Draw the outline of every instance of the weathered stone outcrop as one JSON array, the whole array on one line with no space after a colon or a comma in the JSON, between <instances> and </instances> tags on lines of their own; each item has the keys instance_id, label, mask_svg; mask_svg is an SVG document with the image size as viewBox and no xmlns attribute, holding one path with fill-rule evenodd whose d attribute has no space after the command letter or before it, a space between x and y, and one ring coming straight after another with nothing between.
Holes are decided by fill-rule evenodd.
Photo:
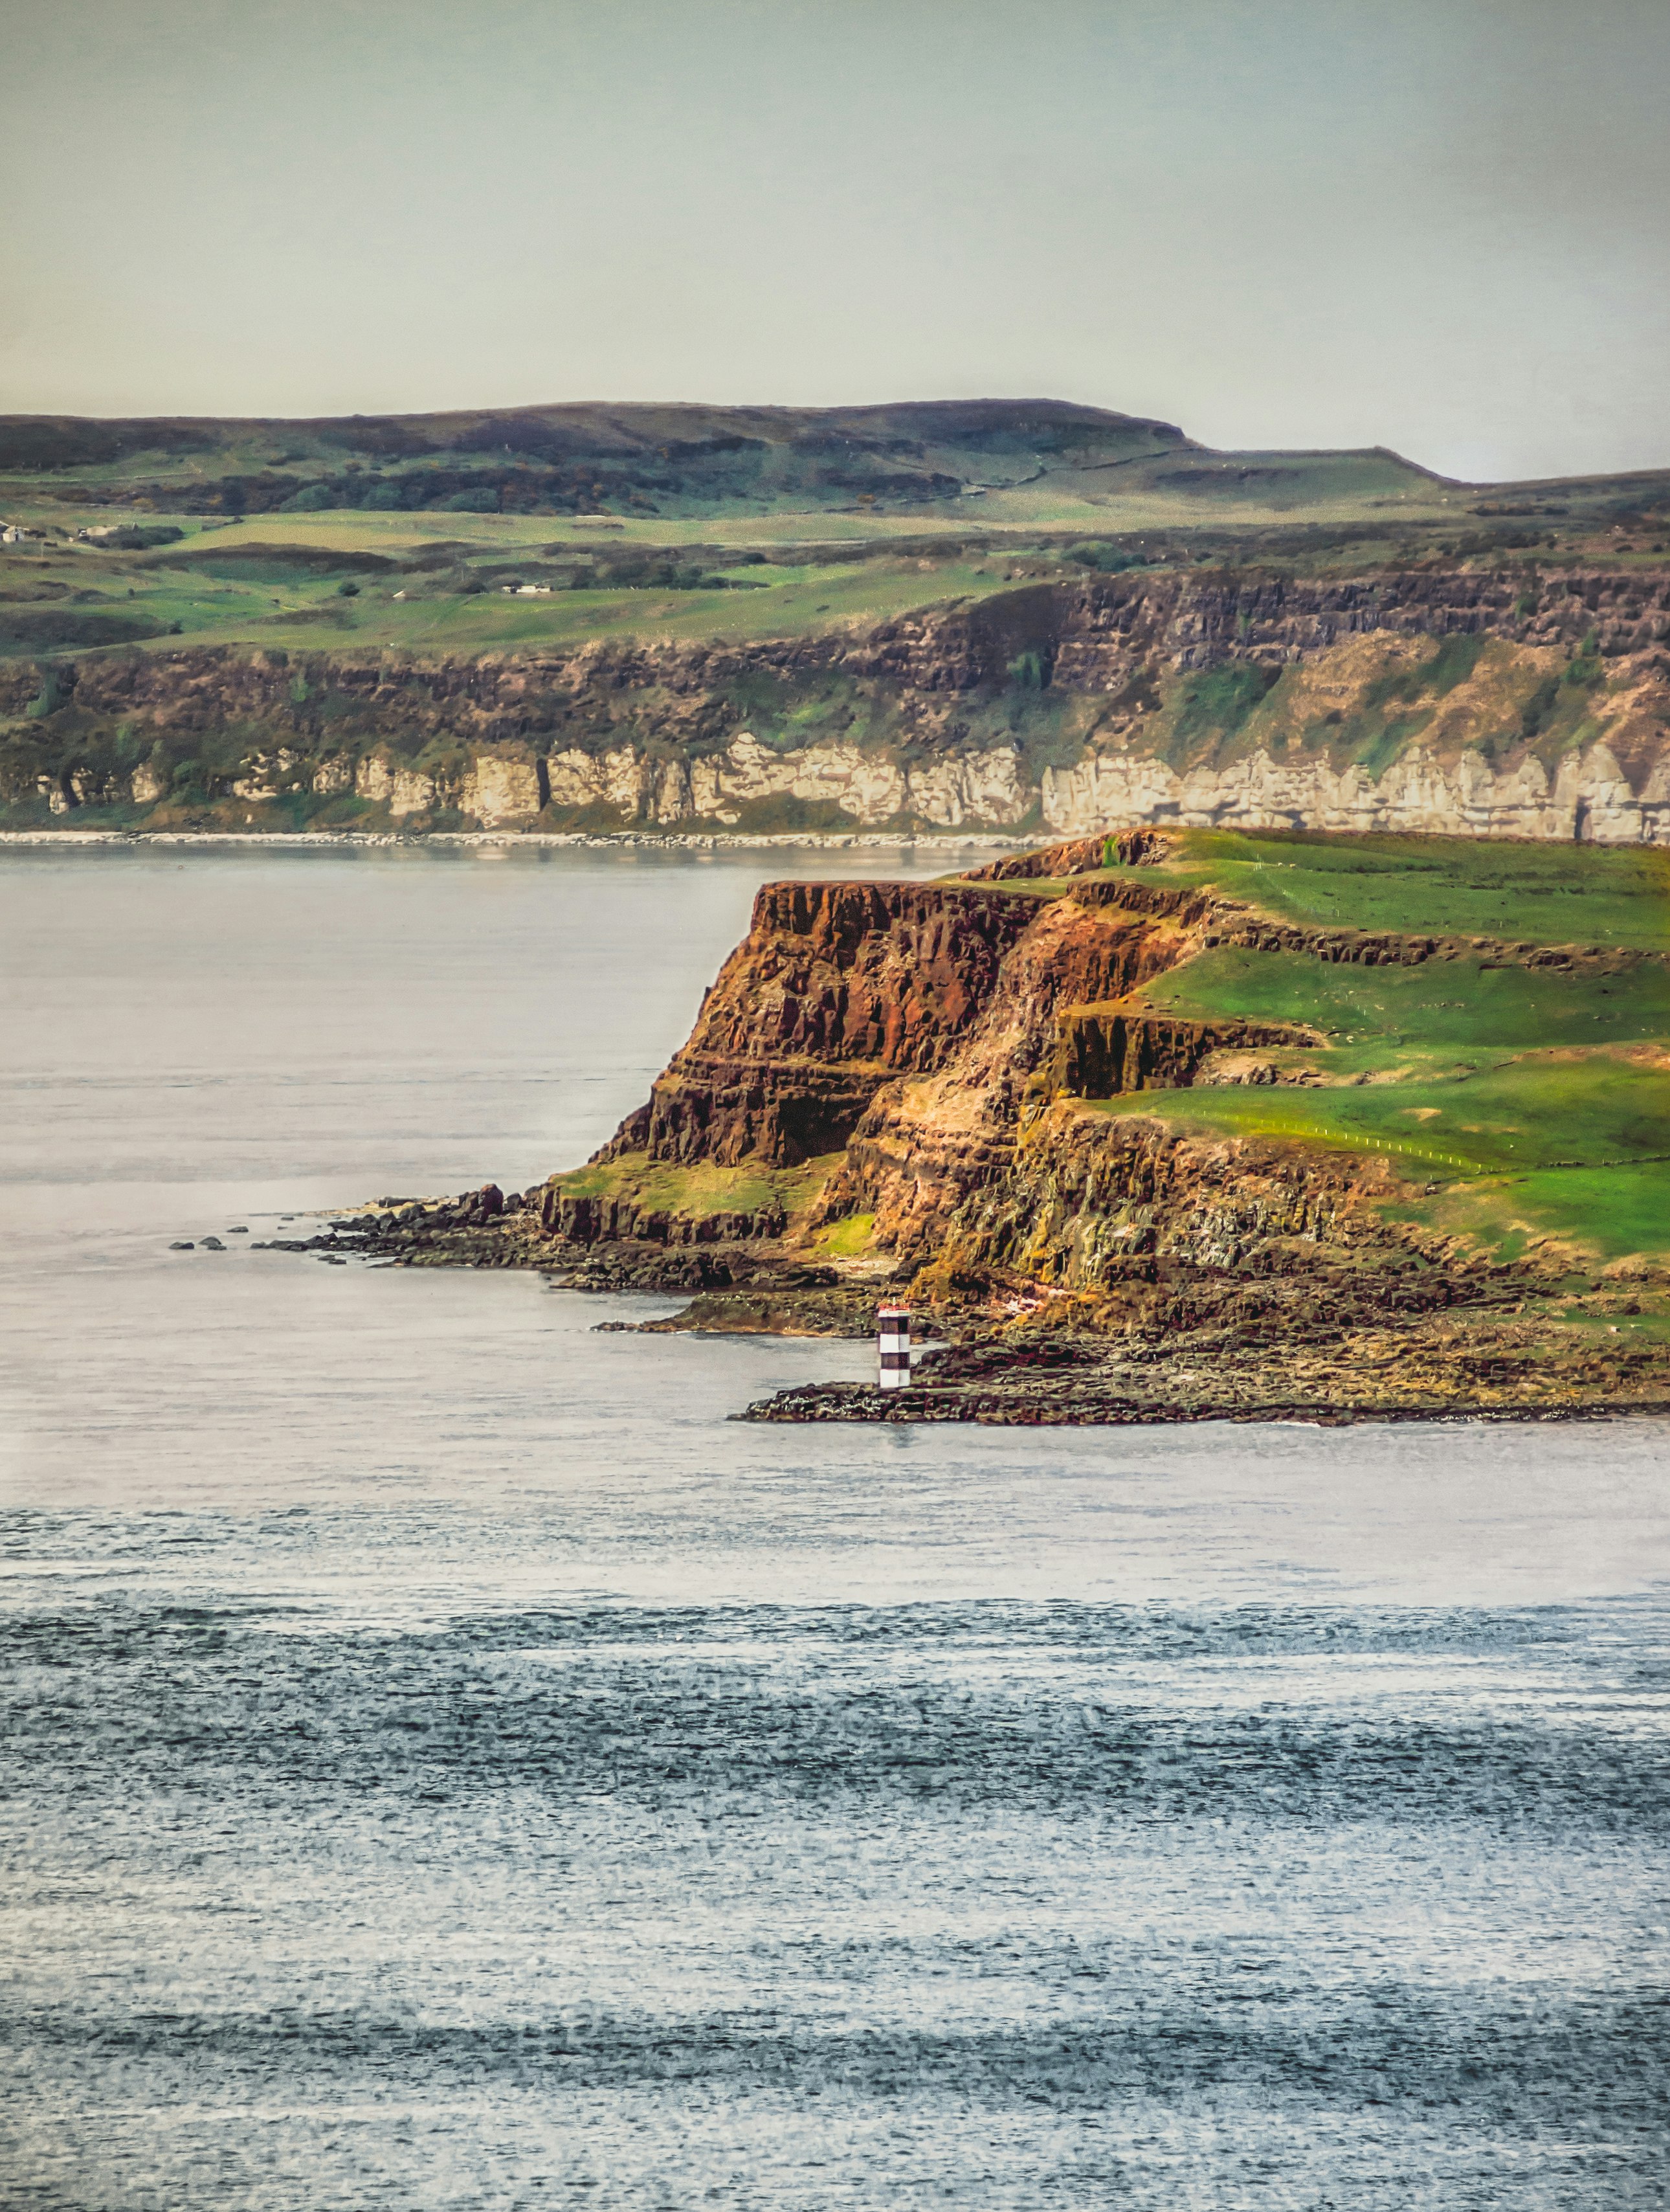
<instances>
[{"instance_id":1,"label":"weathered stone outcrop","mask_svg":"<svg viewBox=\"0 0 1670 2212\"><path fill-rule=\"evenodd\" d=\"M967 871L963 879L971 882L1020 882L1086 875L1115 864L1126 866L1144 865L1163 855L1169 848L1163 834L1139 830L1109 832L1006 856Z\"/></svg>"},{"instance_id":2,"label":"weathered stone outcrop","mask_svg":"<svg viewBox=\"0 0 1670 2212\"><path fill-rule=\"evenodd\" d=\"M652 1159L730 1165L752 1155L775 1168L841 1150L882 1086L902 1073L928 1071L944 1063L990 1003L1005 957L1035 919L1030 902L985 887L835 883L768 884L757 895L750 931L708 994L692 1037L601 1158L641 1151Z\"/></svg>"},{"instance_id":3,"label":"weathered stone outcrop","mask_svg":"<svg viewBox=\"0 0 1670 2212\"><path fill-rule=\"evenodd\" d=\"M1070 1007L1059 1018L1056 1048L1041 1071L1038 1085L1045 1096L1107 1098L1149 1089L1187 1087L1210 1055L1223 1051L1294 1046L1316 1042L1309 1032L1290 1027L1238 1022L1209 1023L1144 1014L1114 1006Z\"/></svg>"},{"instance_id":4,"label":"weathered stone outcrop","mask_svg":"<svg viewBox=\"0 0 1670 2212\"><path fill-rule=\"evenodd\" d=\"M779 1237L787 1223L781 1206L745 1211L718 1210L696 1216L626 1198L569 1194L549 1185L538 1196L540 1227L548 1233L582 1248L610 1243L648 1243L674 1248L757 1241Z\"/></svg>"},{"instance_id":5,"label":"weathered stone outcrop","mask_svg":"<svg viewBox=\"0 0 1670 2212\"><path fill-rule=\"evenodd\" d=\"M1193 668L1233 658L1272 665L1316 656L1348 638L1381 631L1407 636L1483 635L1539 646L1574 646L1592 636L1606 656L1653 653L1670 641L1670 577L1659 571L1565 571L1544 576L1521 568L1491 573L1430 568L1387 572L1363 579L1303 578L1218 572L1109 578L1088 586L1076 603L1056 650L1055 678L1073 688L1109 690L1122 688L1133 666L1156 659Z\"/></svg>"},{"instance_id":6,"label":"weathered stone outcrop","mask_svg":"<svg viewBox=\"0 0 1670 2212\"><path fill-rule=\"evenodd\" d=\"M928 1251L966 1195L1005 1170L1029 1087L1054 1048L1057 1015L1065 1008L1120 999L1182 957L1190 940L1173 922L1071 900L1017 901L1028 919L962 1049L944 1068L881 1088L847 1141L843 1164L827 1188L821 1218L858 1213L873 1216L878 1240L902 1256L915 1259Z\"/></svg>"},{"instance_id":7,"label":"weathered stone outcrop","mask_svg":"<svg viewBox=\"0 0 1670 2212\"><path fill-rule=\"evenodd\" d=\"M1387 1268L1387 1240L1377 1219L1355 1203L1363 1192L1385 1188L1384 1163L1297 1153L1292 1148L1238 1139L1187 1136L1144 1116L1090 1112L1063 1097L1021 1131L1006 1175L979 1188L959 1210L928 1265L943 1281L1004 1279L1096 1298L1114 1295L1152 1312L1157 1301L1143 1285L1164 1285L1157 1304L1167 1326L1192 1326L1232 1306L1242 1328L1259 1335L1266 1319L1358 1320L1454 1303L1467 1294L1452 1272L1404 1253ZM1365 1254L1381 1262L1364 1272Z\"/></svg>"},{"instance_id":8,"label":"weathered stone outcrop","mask_svg":"<svg viewBox=\"0 0 1670 2212\"><path fill-rule=\"evenodd\" d=\"M1599 738L1549 769L1532 754L1497 769L1479 750L1447 759L1430 747L1415 742L1376 777L1358 763L1336 769L1326 758L1279 759L1263 749L1230 763L1179 769L1133 746L1101 752L1072 767L1041 770L1041 813L1050 829L1070 833L1120 818L1212 827L1302 827L1330 831L1506 836L1624 843L1670 842L1670 737L1661 757L1644 762L1638 783L1631 782L1609 744Z\"/></svg>"}]
</instances>

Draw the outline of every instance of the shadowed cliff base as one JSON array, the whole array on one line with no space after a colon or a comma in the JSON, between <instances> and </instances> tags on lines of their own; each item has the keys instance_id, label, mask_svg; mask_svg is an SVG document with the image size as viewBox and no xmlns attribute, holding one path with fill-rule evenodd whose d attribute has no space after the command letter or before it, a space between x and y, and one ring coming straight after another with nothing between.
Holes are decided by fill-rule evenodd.
<instances>
[{"instance_id":1,"label":"shadowed cliff base","mask_svg":"<svg viewBox=\"0 0 1670 2212\"><path fill-rule=\"evenodd\" d=\"M1020 1421L1567 1416L1670 1407L1670 854L1481 841L1137 830L1021 854L935 884L780 883L761 890L749 935L723 967L689 1042L591 1164L507 1198L493 1186L454 1202L387 1201L337 1231L349 1247L411 1263L534 1267L578 1290L683 1291L692 1304L658 1328L867 1336L878 1297L904 1298L939 1344L896 1397L847 1385L805 1388L750 1410L750 1419Z\"/></svg>"}]
</instances>

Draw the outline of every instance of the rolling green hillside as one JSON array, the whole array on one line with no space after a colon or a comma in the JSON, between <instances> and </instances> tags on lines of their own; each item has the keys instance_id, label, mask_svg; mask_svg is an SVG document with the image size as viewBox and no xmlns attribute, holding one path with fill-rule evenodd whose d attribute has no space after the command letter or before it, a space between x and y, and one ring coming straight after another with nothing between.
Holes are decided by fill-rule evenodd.
<instances>
[{"instance_id":1,"label":"rolling green hillside","mask_svg":"<svg viewBox=\"0 0 1670 2212\"><path fill-rule=\"evenodd\" d=\"M25 534L0 544L0 654L148 646L174 638L327 649L362 632L380 650L483 653L608 636L731 640L804 635L993 593L1007 585L1158 565L1274 563L1299 573L1430 560L1566 559L1661 562L1670 542L1670 471L1529 486L1458 485L1383 450L1214 453L1167 423L1053 401L985 401L827 410L588 405L297 422L0 416L0 521Z\"/></svg>"}]
</instances>

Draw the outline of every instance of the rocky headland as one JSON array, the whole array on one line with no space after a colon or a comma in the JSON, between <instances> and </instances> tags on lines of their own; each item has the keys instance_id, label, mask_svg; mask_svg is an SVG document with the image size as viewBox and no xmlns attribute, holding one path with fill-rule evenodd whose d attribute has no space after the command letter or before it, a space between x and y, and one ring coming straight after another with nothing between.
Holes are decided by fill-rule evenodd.
<instances>
[{"instance_id":1,"label":"rocky headland","mask_svg":"<svg viewBox=\"0 0 1670 2212\"><path fill-rule=\"evenodd\" d=\"M508 1197L492 1186L453 1202L383 1202L342 1233L351 1247L409 1263L537 1267L574 1288L688 1292L692 1304L659 1327L867 1335L878 1296L904 1297L937 1340L908 1394L834 1385L785 1393L750 1419L1017 1421L1564 1416L1670 1408L1670 1237L1660 1233L1670 1135L1670 965L1659 945L1669 882L1659 860L1564 854L1553 876L1497 849L1490 890L1597 926L1592 939L1509 938L1462 926L1479 896L1478 848L1445 841L1224 840L1139 828L1023 854L939 884L780 883L761 890L749 935L720 972L689 1042L591 1164ZM1306 919L1305 905L1361 872L1360 908L1452 925L1412 928ZM1631 1219L1621 1246L1585 1237L1602 1174ZM1377 1038L1361 1024L1389 1005L1400 1030Z\"/></svg>"}]
</instances>

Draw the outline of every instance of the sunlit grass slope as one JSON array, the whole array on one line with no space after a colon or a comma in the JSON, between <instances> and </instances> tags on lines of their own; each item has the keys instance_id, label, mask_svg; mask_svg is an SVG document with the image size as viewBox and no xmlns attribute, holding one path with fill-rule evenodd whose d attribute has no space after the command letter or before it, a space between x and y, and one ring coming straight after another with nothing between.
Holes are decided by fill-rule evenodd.
<instances>
[{"instance_id":1,"label":"sunlit grass slope","mask_svg":"<svg viewBox=\"0 0 1670 2212\"><path fill-rule=\"evenodd\" d=\"M779 1209L792 1218L806 1209L840 1162L840 1155L825 1156L790 1169L772 1169L754 1162L727 1168L707 1161L689 1164L651 1160L641 1153L629 1153L615 1159L563 1172L552 1178L553 1187L564 1197L618 1200L649 1212L664 1211L701 1219L726 1212L757 1213Z\"/></svg>"},{"instance_id":2,"label":"sunlit grass slope","mask_svg":"<svg viewBox=\"0 0 1670 2212\"><path fill-rule=\"evenodd\" d=\"M1670 1261L1670 854L1458 840L1189 834L1181 836L1169 866L1108 872L1216 888L1292 922L1413 934L1475 934L1533 946L1574 945L1643 956L1552 968L1486 954L1399 965L1332 963L1303 952L1214 947L1157 979L1131 1002L1158 1013L1304 1025L1320 1042L1260 1054L1279 1079L1145 1092L1139 1109L1181 1128L1382 1157L1400 1180L1390 1209L1512 1256L1534 1240L1600 1259ZM1106 1102L1104 1110L1127 1112L1138 1103L1128 1096Z\"/></svg>"},{"instance_id":3,"label":"sunlit grass slope","mask_svg":"<svg viewBox=\"0 0 1670 2212\"><path fill-rule=\"evenodd\" d=\"M1145 881L1215 888L1278 919L1314 927L1418 933L1480 935L1539 945L1577 945L1670 951L1670 852L1512 841L1382 836L1338 836L1301 831L1236 832L1199 830L1172 832L1174 853L1160 867L1105 872Z\"/></svg>"}]
</instances>

